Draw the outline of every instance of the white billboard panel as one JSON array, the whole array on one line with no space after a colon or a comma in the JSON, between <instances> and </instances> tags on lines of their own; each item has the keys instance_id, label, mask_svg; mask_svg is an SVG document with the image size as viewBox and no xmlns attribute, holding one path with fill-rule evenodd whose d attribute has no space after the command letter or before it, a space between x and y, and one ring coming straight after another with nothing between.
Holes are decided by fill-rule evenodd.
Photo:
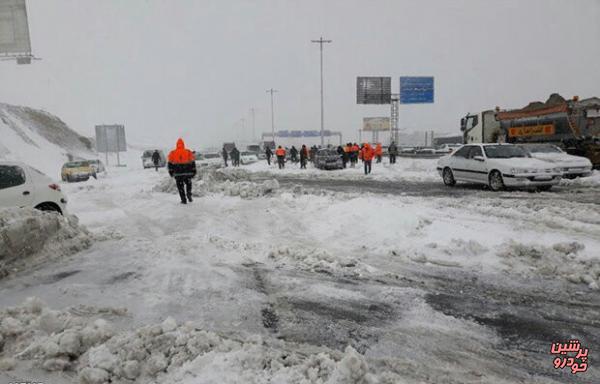
<instances>
[{"instance_id":1,"label":"white billboard panel","mask_svg":"<svg viewBox=\"0 0 600 384\"><path fill-rule=\"evenodd\" d=\"M99 125L95 127L96 135L96 148L98 152L107 153L111 153L126 152L127 150L124 126L122 125Z\"/></svg>"},{"instance_id":2,"label":"white billboard panel","mask_svg":"<svg viewBox=\"0 0 600 384\"><path fill-rule=\"evenodd\" d=\"M363 131L390 131L390 117L364 117L363 120Z\"/></svg>"},{"instance_id":3,"label":"white billboard panel","mask_svg":"<svg viewBox=\"0 0 600 384\"><path fill-rule=\"evenodd\" d=\"M21 54L31 54L31 49L30 39L25 0L0 0L0 55Z\"/></svg>"}]
</instances>

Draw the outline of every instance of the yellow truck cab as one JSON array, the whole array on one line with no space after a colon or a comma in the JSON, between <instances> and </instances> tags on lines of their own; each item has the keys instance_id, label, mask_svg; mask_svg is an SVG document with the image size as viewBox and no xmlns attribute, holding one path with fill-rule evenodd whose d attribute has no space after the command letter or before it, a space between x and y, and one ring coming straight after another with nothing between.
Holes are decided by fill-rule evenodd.
<instances>
[{"instance_id":1,"label":"yellow truck cab","mask_svg":"<svg viewBox=\"0 0 600 384\"><path fill-rule=\"evenodd\" d=\"M64 164L61 171L61 177L63 181L72 182L80 181L84 181L88 180L90 176L96 178L96 172L89 161L72 161Z\"/></svg>"}]
</instances>

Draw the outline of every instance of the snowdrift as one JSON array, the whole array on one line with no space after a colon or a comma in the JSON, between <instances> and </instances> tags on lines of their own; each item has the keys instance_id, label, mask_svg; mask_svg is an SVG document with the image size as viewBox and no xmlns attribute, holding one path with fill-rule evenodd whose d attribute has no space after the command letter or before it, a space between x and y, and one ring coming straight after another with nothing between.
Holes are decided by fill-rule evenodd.
<instances>
[{"instance_id":1,"label":"snowdrift","mask_svg":"<svg viewBox=\"0 0 600 384\"><path fill-rule=\"evenodd\" d=\"M86 229L78 224L78 219L74 216L64 216L54 213L47 213L29 208L9 208L0 210L0 278L10 273L30 268L49 260L67 256L88 248L92 242L92 237Z\"/></svg>"},{"instance_id":2,"label":"snowdrift","mask_svg":"<svg viewBox=\"0 0 600 384\"><path fill-rule=\"evenodd\" d=\"M83 158L94 158L93 144L91 140L80 135L69 127L59 118L47 112L30 108L0 103L0 135L2 139L0 143L0 159L22 161L38 169L54 178L58 178L61 166L68 159L67 155Z\"/></svg>"},{"instance_id":3,"label":"snowdrift","mask_svg":"<svg viewBox=\"0 0 600 384\"><path fill-rule=\"evenodd\" d=\"M0 370L9 371L14 369L22 362L26 361L48 372L68 372L76 374L81 384L98 384L108 382L166 382L189 383L279 382L292 383L366 384L374 382L365 358L349 346L343 352L308 346L304 347L278 340L264 339L260 336L227 336L194 328L191 323L179 324L169 316L161 323L118 332L113 325L102 316L125 316L127 311L88 308L82 316L76 308L65 311L52 310L37 298L29 298L22 305L0 311Z\"/></svg>"}]
</instances>

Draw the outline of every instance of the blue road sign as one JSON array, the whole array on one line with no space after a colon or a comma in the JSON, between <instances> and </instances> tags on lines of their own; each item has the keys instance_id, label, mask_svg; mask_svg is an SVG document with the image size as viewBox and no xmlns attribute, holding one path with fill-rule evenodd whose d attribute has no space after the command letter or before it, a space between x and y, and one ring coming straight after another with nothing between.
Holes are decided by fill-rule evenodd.
<instances>
[{"instance_id":1,"label":"blue road sign","mask_svg":"<svg viewBox=\"0 0 600 384\"><path fill-rule=\"evenodd\" d=\"M434 77L400 77L400 104L434 103Z\"/></svg>"}]
</instances>

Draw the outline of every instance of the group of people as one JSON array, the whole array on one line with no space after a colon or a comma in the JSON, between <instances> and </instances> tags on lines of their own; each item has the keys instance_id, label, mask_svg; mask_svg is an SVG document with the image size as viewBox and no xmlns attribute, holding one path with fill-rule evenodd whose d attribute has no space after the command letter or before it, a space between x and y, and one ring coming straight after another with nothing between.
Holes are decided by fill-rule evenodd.
<instances>
[{"instance_id":1,"label":"group of people","mask_svg":"<svg viewBox=\"0 0 600 384\"><path fill-rule=\"evenodd\" d=\"M193 201L191 180L197 173L194 152L186 148L183 140L179 137L175 149L168 154L168 171L170 176L175 178L176 184L182 204L186 204ZM383 150L381 144L377 143L374 148L368 142L359 147L357 143L348 143L337 148L337 152L341 157L345 169L349 162L351 167L355 167L359 159L363 162L365 175L371 174L373 158L378 163L382 162ZM305 169L308 161L313 161L319 147L315 146L309 148L303 144L299 150L293 145L290 150L290 161L299 162L301 168ZM280 145L273 152L268 145L265 150L266 160L270 166L271 158L275 155L279 169L283 169L285 165L287 150ZM233 166L240 166L240 151L234 146L230 153L223 146L222 154L226 167L230 157ZM398 151L397 145L393 141L388 148L390 164L395 164ZM159 155L157 151L153 156L154 162L158 167Z\"/></svg>"},{"instance_id":2,"label":"group of people","mask_svg":"<svg viewBox=\"0 0 600 384\"><path fill-rule=\"evenodd\" d=\"M238 149L234 146L229 153L224 145L222 151L222 155L224 162L224 166L227 167L228 165L228 159L231 158L231 163L233 167L238 167L240 164L240 153Z\"/></svg>"}]
</instances>

